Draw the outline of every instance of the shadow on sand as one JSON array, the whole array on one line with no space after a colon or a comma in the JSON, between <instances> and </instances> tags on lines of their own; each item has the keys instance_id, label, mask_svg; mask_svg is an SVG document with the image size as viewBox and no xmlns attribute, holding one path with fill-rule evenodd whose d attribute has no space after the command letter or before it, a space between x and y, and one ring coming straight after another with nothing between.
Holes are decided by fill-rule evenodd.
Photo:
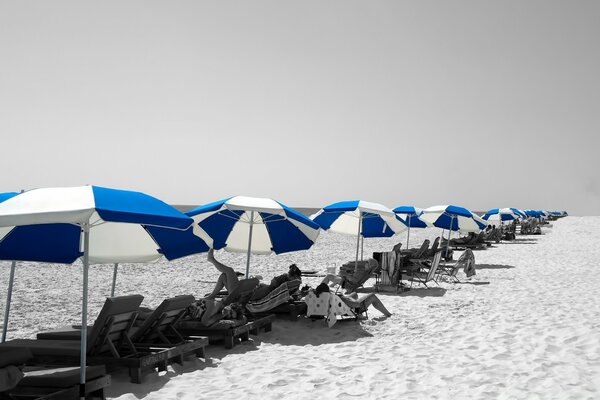
<instances>
[{"instance_id":1,"label":"shadow on sand","mask_svg":"<svg viewBox=\"0 0 600 400\"><path fill-rule=\"evenodd\" d=\"M263 343L276 343L282 345L289 345L298 346L327 344L349 342L354 341L362 337L372 337L372 334L364 330L361 324L361 320L347 319L338 321L333 327L329 328L325 319L301 318L296 321L278 320L273 325L272 331L253 338L258 344ZM378 321L385 318L373 318ZM299 334L300 330L303 334Z\"/></svg>"},{"instance_id":2,"label":"shadow on sand","mask_svg":"<svg viewBox=\"0 0 600 400\"><path fill-rule=\"evenodd\" d=\"M476 264L476 269L510 269L515 268L515 266L499 264Z\"/></svg>"},{"instance_id":3,"label":"shadow on sand","mask_svg":"<svg viewBox=\"0 0 600 400\"><path fill-rule=\"evenodd\" d=\"M405 297L409 296L424 297L440 297L444 296L447 290L443 288L438 287L422 288L424 287L417 288L413 288L407 291L400 293L401 296Z\"/></svg>"}]
</instances>

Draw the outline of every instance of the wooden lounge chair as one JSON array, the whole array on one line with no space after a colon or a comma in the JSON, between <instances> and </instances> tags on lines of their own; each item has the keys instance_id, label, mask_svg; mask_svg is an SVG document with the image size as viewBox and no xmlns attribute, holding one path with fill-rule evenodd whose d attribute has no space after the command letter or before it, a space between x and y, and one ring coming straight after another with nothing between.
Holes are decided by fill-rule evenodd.
<instances>
[{"instance_id":1,"label":"wooden lounge chair","mask_svg":"<svg viewBox=\"0 0 600 400\"><path fill-rule=\"evenodd\" d=\"M111 379L104 366L92 366L86 367L86 383L82 391L79 387L79 367L52 368L28 367L24 365L34 357L28 348L20 347L2 347L0 351L0 373L7 368L18 368L22 377L15 386L8 388L0 386L0 399L33 399L56 400L71 400L80 399L81 394L88 399L95 398L104 399L104 388L110 385Z\"/></svg>"},{"instance_id":2,"label":"wooden lounge chair","mask_svg":"<svg viewBox=\"0 0 600 400\"><path fill-rule=\"evenodd\" d=\"M222 320L210 326L204 325L200 320L187 318L181 319L176 325L177 330L187 338L193 339L199 336L208 337L210 343L223 342L227 349L232 349L237 342L249 340L250 334L258 334L259 330L270 331L275 316L271 314L260 318L237 325L236 321ZM256 278L240 280L240 284L222 300L224 307L234 302L239 302L243 304L248 301L259 282Z\"/></svg>"},{"instance_id":3,"label":"wooden lounge chair","mask_svg":"<svg viewBox=\"0 0 600 400\"><path fill-rule=\"evenodd\" d=\"M127 367L129 371L131 381L135 383L141 383L143 369L153 368L157 367L160 371L164 371L171 356L167 348L144 348L135 346L129 336L130 330L134 323L143 297L139 295L124 296L108 298L93 326L88 330L87 351L87 365L104 365L109 368ZM31 363L38 365L79 365L80 359L80 340L70 339L18 339L3 343L0 347L27 347L33 353L33 359ZM43 337L49 337L45 333L39 335ZM72 337L73 333L65 333Z\"/></svg>"},{"instance_id":4,"label":"wooden lounge chair","mask_svg":"<svg viewBox=\"0 0 600 400\"><path fill-rule=\"evenodd\" d=\"M155 348L167 349L168 359L183 365L184 356L191 354L204 358L206 354L204 350L208 343L208 338L198 337L191 339L185 339L177 330L175 326L185 313L188 306L194 301L194 297L190 295L183 295L166 299L155 309L145 314L139 312L134 324L128 334L137 350ZM36 338L47 340L79 340L80 336L79 326L74 328L38 333Z\"/></svg>"},{"instance_id":5,"label":"wooden lounge chair","mask_svg":"<svg viewBox=\"0 0 600 400\"><path fill-rule=\"evenodd\" d=\"M187 339L177 330L176 326L186 313L188 306L196 299L191 295L183 295L166 299L154 310L148 315L139 317L130 335L132 341L137 348L163 347L168 349L169 358L183 364L184 355L193 354L201 358L205 358L205 348L209 342L207 337L196 336L192 339Z\"/></svg>"}]
</instances>

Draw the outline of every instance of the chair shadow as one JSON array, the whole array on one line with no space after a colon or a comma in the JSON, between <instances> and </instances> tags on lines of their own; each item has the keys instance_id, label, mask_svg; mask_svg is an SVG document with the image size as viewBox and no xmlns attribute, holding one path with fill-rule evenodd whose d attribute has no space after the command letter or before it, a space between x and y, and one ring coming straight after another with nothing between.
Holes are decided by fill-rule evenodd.
<instances>
[{"instance_id":1,"label":"chair shadow","mask_svg":"<svg viewBox=\"0 0 600 400\"><path fill-rule=\"evenodd\" d=\"M125 394L131 394L139 399L144 398L154 392L158 391L168 384L171 379L182 374L204 369L218 367L219 364L215 362L210 358L212 354L208 354L205 359L198 358L191 356L186 357L183 366L172 362L166 372L148 371L144 372L142 378L142 384L130 383L128 369L119 369L110 372L111 378L111 385L105 389L105 394L107 398L114 398L119 397Z\"/></svg>"},{"instance_id":2,"label":"chair shadow","mask_svg":"<svg viewBox=\"0 0 600 400\"><path fill-rule=\"evenodd\" d=\"M478 269L510 269L515 268L515 266L500 264L476 264L475 268Z\"/></svg>"},{"instance_id":3,"label":"chair shadow","mask_svg":"<svg viewBox=\"0 0 600 400\"><path fill-rule=\"evenodd\" d=\"M428 297L440 297L444 296L447 291L448 290L440 287L433 287L427 288L421 287L413 288L409 289L411 290L400 292L400 296L406 297L405 296Z\"/></svg>"}]
</instances>

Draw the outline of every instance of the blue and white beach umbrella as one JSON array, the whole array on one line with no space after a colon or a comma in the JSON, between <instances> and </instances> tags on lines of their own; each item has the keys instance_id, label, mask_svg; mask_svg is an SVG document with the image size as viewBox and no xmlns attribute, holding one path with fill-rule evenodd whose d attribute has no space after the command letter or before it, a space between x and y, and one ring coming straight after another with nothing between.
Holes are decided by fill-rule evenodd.
<instances>
[{"instance_id":1,"label":"blue and white beach umbrella","mask_svg":"<svg viewBox=\"0 0 600 400\"><path fill-rule=\"evenodd\" d=\"M380 204L358 200L338 202L324 207L311 217L322 229L344 234L353 235L357 235L357 244L356 261L358 261L358 256L360 244L360 238L379 237L390 237L407 229L405 223L390 209Z\"/></svg>"},{"instance_id":2,"label":"blue and white beach umbrella","mask_svg":"<svg viewBox=\"0 0 600 400\"><path fill-rule=\"evenodd\" d=\"M404 223L407 225L407 243L406 247L409 248L410 228L414 227L421 228L427 228L429 225L423 221L418 217L423 213L423 209L412 206L400 206L392 210L397 214L402 217L403 216Z\"/></svg>"},{"instance_id":3,"label":"blue and white beach umbrella","mask_svg":"<svg viewBox=\"0 0 600 400\"><path fill-rule=\"evenodd\" d=\"M420 219L435 226L449 231L448 240L446 246L446 256L448 252L451 233L453 231L474 232L478 232L482 230L487 226L487 222L469 210L463 207L451 205L440 205L424 209Z\"/></svg>"},{"instance_id":4,"label":"blue and white beach umbrella","mask_svg":"<svg viewBox=\"0 0 600 400\"><path fill-rule=\"evenodd\" d=\"M439 228L440 228L452 231L473 232L478 232L486 228L487 222L466 208L452 205L441 205L425 208L419 218L423 221Z\"/></svg>"},{"instance_id":5,"label":"blue and white beach umbrella","mask_svg":"<svg viewBox=\"0 0 600 400\"><path fill-rule=\"evenodd\" d=\"M486 213L482 218L490 224L494 224L498 223L502 224L505 221L511 221L520 218L520 215L518 214L510 208L497 208L493 209L489 209Z\"/></svg>"},{"instance_id":6,"label":"blue and white beach umbrella","mask_svg":"<svg viewBox=\"0 0 600 400\"><path fill-rule=\"evenodd\" d=\"M148 233L146 226L156 226L174 229L186 229L193 223L192 219L162 201L143 193L91 186L35 189L13 196L0 203L0 259L10 260L14 262L19 260L44 262L71 263L81 257L83 265L83 280L80 383L85 383L87 324L88 274L89 265L94 263L145 262L154 260L162 256L155 238Z\"/></svg>"},{"instance_id":7,"label":"blue and white beach umbrella","mask_svg":"<svg viewBox=\"0 0 600 400\"><path fill-rule=\"evenodd\" d=\"M201 206L185 213L194 219L196 225L200 228L197 233L209 246L215 249L225 249L226 251L247 253L246 276L249 276L250 254L277 254L308 249L313 245L319 234L319 226L309 218L287 206L272 199L241 196L237 196Z\"/></svg>"},{"instance_id":8,"label":"blue and white beach umbrella","mask_svg":"<svg viewBox=\"0 0 600 400\"><path fill-rule=\"evenodd\" d=\"M542 214L539 210L526 209L528 210L524 210L525 213L528 217L539 218L543 215Z\"/></svg>"},{"instance_id":9,"label":"blue and white beach umbrella","mask_svg":"<svg viewBox=\"0 0 600 400\"><path fill-rule=\"evenodd\" d=\"M518 218L526 218L527 216L522 210L515 208L511 207L510 209L517 215L518 215Z\"/></svg>"}]
</instances>

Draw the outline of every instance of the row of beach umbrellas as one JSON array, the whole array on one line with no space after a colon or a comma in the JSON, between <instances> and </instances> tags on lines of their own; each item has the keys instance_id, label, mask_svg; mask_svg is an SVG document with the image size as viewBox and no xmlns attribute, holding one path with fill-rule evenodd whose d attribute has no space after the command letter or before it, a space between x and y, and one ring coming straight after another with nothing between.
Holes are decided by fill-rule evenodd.
<instances>
[{"instance_id":1,"label":"row of beach umbrellas","mask_svg":"<svg viewBox=\"0 0 600 400\"><path fill-rule=\"evenodd\" d=\"M158 199L144 193L93 186L64 188L42 188L19 193L0 193L0 259L12 261L2 338L5 342L16 261L32 261L70 264L81 258L83 281L81 346L81 366L86 365L88 266L95 264L114 264L113 292L118 263L143 263L152 262L164 257L171 260L207 251L211 248L246 253L246 276L249 274L251 254L278 254L310 248L315 242L321 229L357 236L356 260L358 260L360 238L386 237L418 227L434 226L451 231L478 231L486 227L487 221L465 208L451 205L431 207L423 210L404 206L392 210L380 204L358 200L339 202L325 207L310 218L281 203L271 199L237 196L201 206L184 213ZM494 214L504 222L506 208ZM85 382L85 368L80 368L80 383Z\"/></svg>"}]
</instances>

